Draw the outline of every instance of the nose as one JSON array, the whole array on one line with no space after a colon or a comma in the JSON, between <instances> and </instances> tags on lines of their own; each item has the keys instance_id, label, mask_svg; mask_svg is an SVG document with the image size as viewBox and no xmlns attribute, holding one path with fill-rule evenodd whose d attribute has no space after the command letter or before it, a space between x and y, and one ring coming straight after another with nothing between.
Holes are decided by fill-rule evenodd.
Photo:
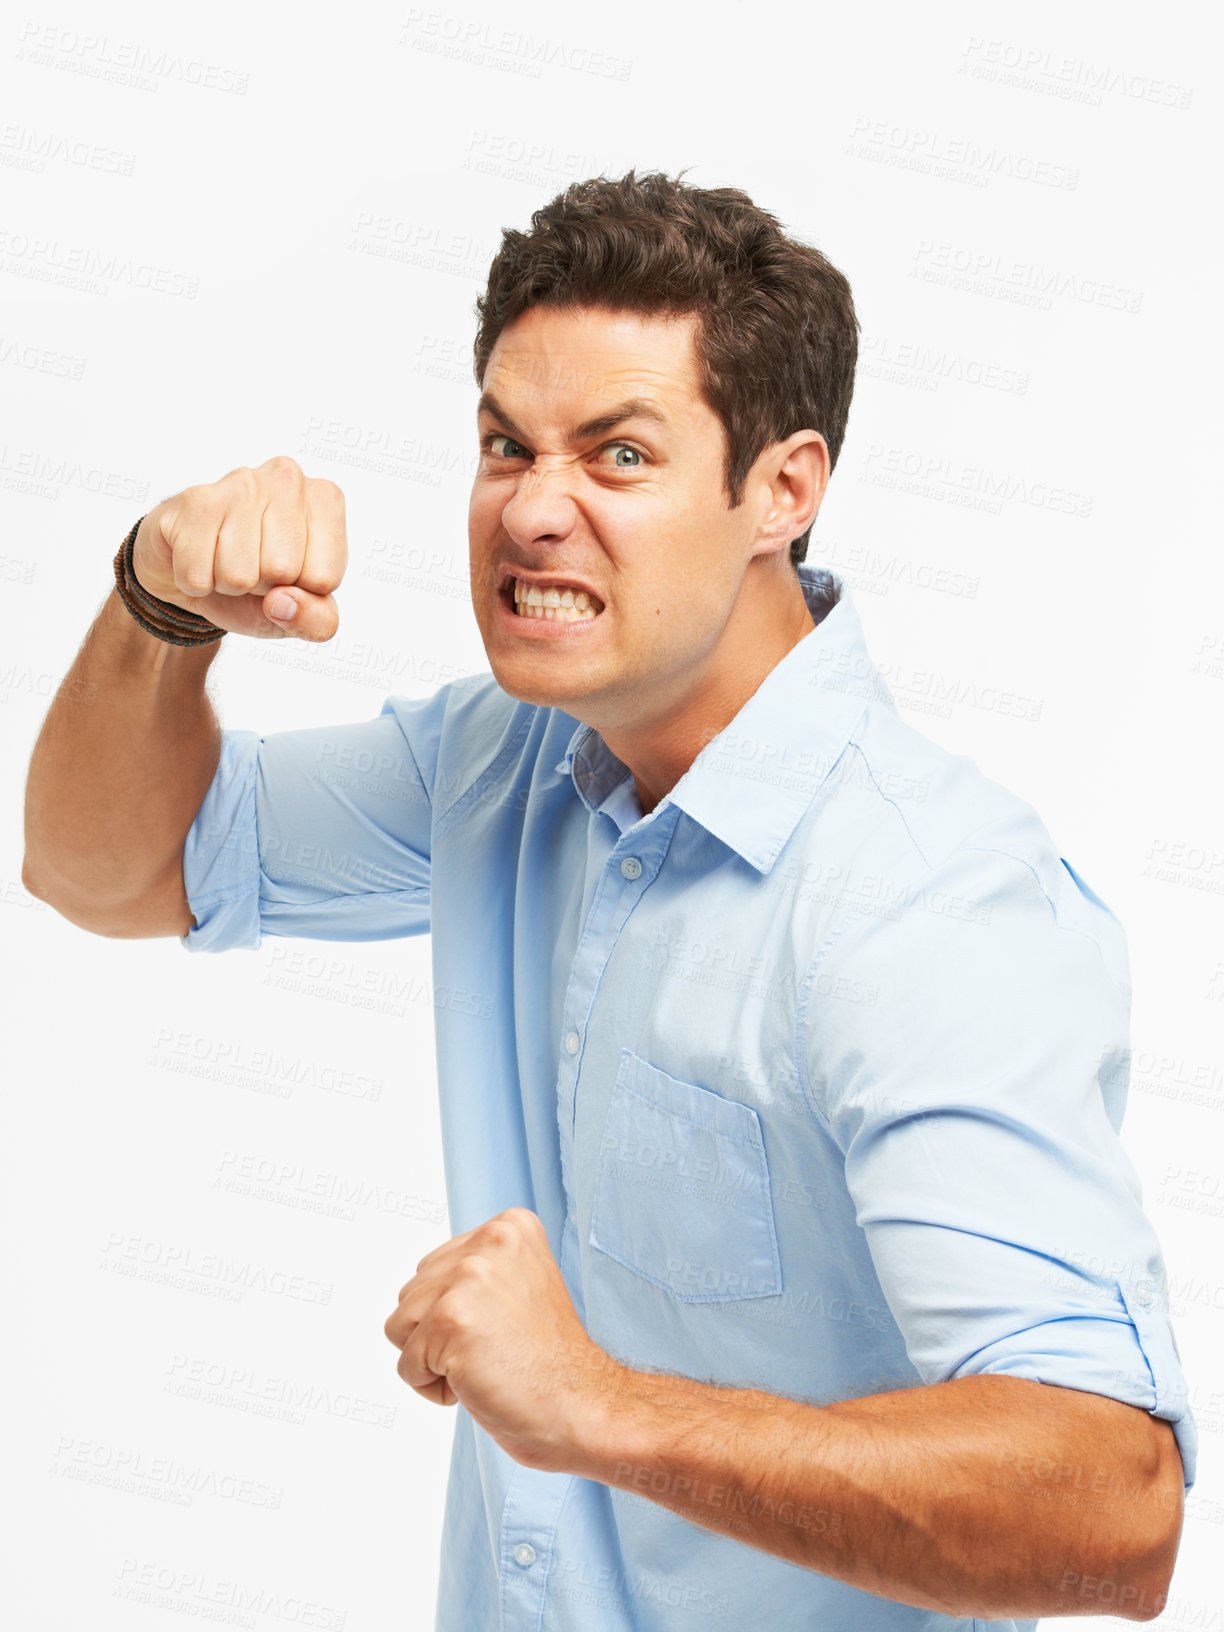
<instances>
[{"instance_id":1,"label":"nose","mask_svg":"<svg viewBox=\"0 0 1224 1632\"><path fill-rule=\"evenodd\" d=\"M572 530L578 510L570 488L573 473L568 461L551 465L535 464L516 478L513 490L503 509L502 523L508 535L520 544L563 538Z\"/></svg>"}]
</instances>

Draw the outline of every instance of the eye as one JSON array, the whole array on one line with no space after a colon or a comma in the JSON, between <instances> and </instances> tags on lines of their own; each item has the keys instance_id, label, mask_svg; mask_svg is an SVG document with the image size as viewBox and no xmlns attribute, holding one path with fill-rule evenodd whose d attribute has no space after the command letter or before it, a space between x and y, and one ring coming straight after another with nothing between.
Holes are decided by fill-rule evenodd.
<instances>
[{"instance_id":1,"label":"eye","mask_svg":"<svg viewBox=\"0 0 1224 1632\"><path fill-rule=\"evenodd\" d=\"M482 439L481 446L496 457L516 458L525 456L528 451L503 433L494 433L490 432ZM519 449L518 454L506 451L499 455L493 444L500 441L507 443L509 449Z\"/></svg>"},{"instance_id":2,"label":"eye","mask_svg":"<svg viewBox=\"0 0 1224 1632\"><path fill-rule=\"evenodd\" d=\"M641 451L631 444L618 442L607 444L601 453L610 449L622 451L632 454L634 459L634 463L627 463L617 459L613 461L615 468L629 470L639 468L644 457Z\"/></svg>"}]
</instances>

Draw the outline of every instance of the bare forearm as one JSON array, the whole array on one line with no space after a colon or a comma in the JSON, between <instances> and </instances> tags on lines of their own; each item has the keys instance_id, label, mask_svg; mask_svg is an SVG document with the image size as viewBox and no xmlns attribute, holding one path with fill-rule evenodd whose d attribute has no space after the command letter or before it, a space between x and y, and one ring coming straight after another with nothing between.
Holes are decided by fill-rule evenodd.
<instances>
[{"instance_id":1,"label":"bare forearm","mask_svg":"<svg viewBox=\"0 0 1224 1632\"><path fill-rule=\"evenodd\" d=\"M1180 1533L1182 1466L1168 1425L1116 1400L1013 1378L986 1375L816 1407L754 1390L734 1390L622 1368L603 1389L572 1471L657 1502L686 1519L883 1597L946 1613L992 1618L1120 1613L1139 1620L1158 1613Z\"/></svg>"},{"instance_id":2,"label":"bare forearm","mask_svg":"<svg viewBox=\"0 0 1224 1632\"><path fill-rule=\"evenodd\" d=\"M222 642L183 648L156 639L137 624L112 589L50 705L30 760L25 803L25 875L28 886L71 916L110 912L139 897L180 864L183 841L213 777L220 755L220 729L205 689L206 674Z\"/></svg>"}]
</instances>

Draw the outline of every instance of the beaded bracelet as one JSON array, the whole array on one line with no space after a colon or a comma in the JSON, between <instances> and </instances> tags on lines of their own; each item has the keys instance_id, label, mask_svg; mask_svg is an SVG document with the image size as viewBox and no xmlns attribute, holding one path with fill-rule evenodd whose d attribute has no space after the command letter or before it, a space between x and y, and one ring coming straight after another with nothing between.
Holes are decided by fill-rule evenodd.
<instances>
[{"instance_id":1,"label":"beaded bracelet","mask_svg":"<svg viewBox=\"0 0 1224 1632\"><path fill-rule=\"evenodd\" d=\"M139 583L134 574L133 561L135 537L143 520L143 515L132 528L114 557L114 570L118 594L131 615L147 632L168 643L183 646L192 646L210 643L223 637L227 632L202 616L190 613L162 599L152 596Z\"/></svg>"}]
</instances>

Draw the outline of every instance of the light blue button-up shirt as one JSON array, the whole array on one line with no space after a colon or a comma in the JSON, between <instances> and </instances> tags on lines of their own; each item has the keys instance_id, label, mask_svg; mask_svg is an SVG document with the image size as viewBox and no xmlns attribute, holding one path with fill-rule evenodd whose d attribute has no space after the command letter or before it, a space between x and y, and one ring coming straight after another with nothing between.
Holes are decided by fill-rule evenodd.
<instances>
[{"instance_id":1,"label":"light blue button-up shirt","mask_svg":"<svg viewBox=\"0 0 1224 1632\"><path fill-rule=\"evenodd\" d=\"M1190 1490L1198 1441L1168 1310L1165 1268L1135 1169L1118 1140L1128 1085L1129 963L1122 925L1059 851L1033 808L903 720L866 648L851 594L836 574L805 564L799 572L814 624L648 816L627 766L571 714L511 698L487 674L451 682L422 700L389 695L376 720L270 734L226 729L219 767L186 840L183 877L197 924L181 941L188 950L256 949L267 934L355 942L431 932L443 1149L452 1234L517 1204L536 1211L590 1336L623 1364L820 1404L986 1372L1114 1396L1173 1422ZM520 1467L458 1405L441 1556L438 1632L674 1632L715 1622L782 1632L892 1632L986 1626L874 1596L678 1516L642 1492ZM774 1514L780 1523L836 1524L817 1504ZM1017 1464L1018 1483L1044 1474Z\"/></svg>"}]
</instances>

